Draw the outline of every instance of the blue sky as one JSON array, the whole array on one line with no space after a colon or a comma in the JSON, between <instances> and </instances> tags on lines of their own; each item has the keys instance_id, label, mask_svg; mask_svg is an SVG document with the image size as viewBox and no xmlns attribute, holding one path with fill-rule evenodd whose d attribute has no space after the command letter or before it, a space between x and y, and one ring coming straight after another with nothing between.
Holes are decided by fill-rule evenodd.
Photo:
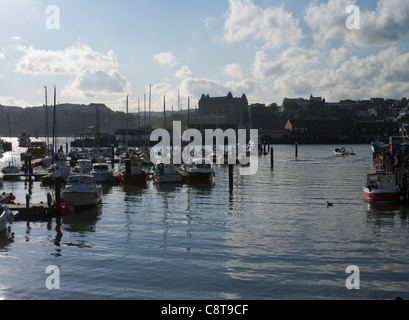
<instances>
[{"instance_id":1,"label":"blue sky","mask_svg":"<svg viewBox=\"0 0 409 320\"><path fill-rule=\"evenodd\" d=\"M323 96L328 102L344 99L367 99L373 97L397 98L408 97L409 83L409 58L408 47L409 25L409 0L352 1L348 0L327 0L279 1L257 0L129 0L110 1L105 0L0 0L0 105L35 106L44 104L44 85L49 87L48 100L52 101L52 86L57 86L57 100L61 103L105 103L115 110L124 110L126 95L129 95L131 111L137 111L138 99L141 111L150 85L152 86L152 110L162 110L164 94L167 108L177 108L178 91L182 108L186 109L188 96L193 108L203 93L212 96L226 95L230 91L237 97L245 92L250 103L281 103L284 98ZM345 11L350 4L359 8L359 29L350 30L345 25L350 14Z\"/></svg>"}]
</instances>

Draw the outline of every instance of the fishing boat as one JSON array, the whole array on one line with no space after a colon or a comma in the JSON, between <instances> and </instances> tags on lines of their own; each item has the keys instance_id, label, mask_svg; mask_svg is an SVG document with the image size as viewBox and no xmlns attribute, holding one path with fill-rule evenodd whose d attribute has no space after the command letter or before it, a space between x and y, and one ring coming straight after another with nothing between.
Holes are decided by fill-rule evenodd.
<instances>
[{"instance_id":1,"label":"fishing boat","mask_svg":"<svg viewBox=\"0 0 409 320\"><path fill-rule=\"evenodd\" d=\"M14 219L14 217L12 213L8 208L6 205L0 205L0 232L4 231L7 227L7 222L12 223Z\"/></svg>"},{"instance_id":2,"label":"fishing boat","mask_svg":"<svg viewBox=\"0 0 409 320\"><path fill-rule=\"evenodd\" d=\"M101 193L101 189L96 183L94 176L90 175L80 174L75 174L69 176L67 180L66 185L61 195L61 199L67 205L77 208L90 207L98 205L102 200Z\"/></svg>"},{"instance_id":3,"label":"fishing boat","mask_svg":"<svg viewBox=\"0 0 409 320\"><path fill-rule=\"evenodd\" d=\"M340 147L342 148L336 148L334 149L334 153L335 155L344 156L354 156L356 155L351 147L349 152L345 147Z\"/></svg>"},{"instance_id":4,"label":"fishing boat","mask_svg":"<svg viewBox=\"0 0 409 320\"><path fill-rule=\"evenodd\" d=\"M394 174L390 172L386 172L382 170L375 170L377 171L367 174L367 182L363 188L364 194L364 199L369 202L382 203L389 203L398 202L400 198L400 188L396 185L395 178Z\"/></svg>"},{"instance_id":5,"label":"fishing boat","mask_svg":"<svg viewBox=\"0 0 409 320\"><path fill-rule=\"evenodd\" d=\"M152 173L154 182L157 183L165 183L180 182L181 180L181 176L177 169L173 164L168 164L160 163L155 165L152 169Z\"/></svg>"},{"instance_id":6,"label":"fishing boat","mask_svg":"<svg viewBox=\"0 0 409 320\"><path fill-rule=\"evenodd\" d=\"M31 141L31 139L30 134L29 134L24 130L23 132L19 134L18 139L20 148L21 147L28 147L30 145Z\"/></svg>"},{"instance_id":7,"label":"fishing boat","mask_svg":"<svg viewBox=\"0 0 409 320\"><path fill-rule=\"evenodd\" d=\"M215 174L214 170L212 166L212 162L210 159L202 158L194 158L190 164L182 164L178 171L182 177L186 178L188 182L211 182Z\"/></svg>"},{"instance_id":8,"label":"fishing boat","mask_svg":"<svg viewBox=\"0 0 409 320\"><path fill-rule=\"evenodd\" d=\"M110 181L111 177L112 177L113 171L108 163L94 163L92 166L91 174L95 177L96 182L105 182Z\"/></svg>"},{"instance_id":9,"label":"fishing boat","mask_svg":"<svg viewBox=\"0 0 409 320\"><path fill-rule=\"evenodd\" d=\"M73 169L73 173L78 174L90 174L92 170L92 163L90 159L79 159L78 158L77 163Z\"/></svg>"},{"instance_id":10,"label":"fishing boat","mask_svg":"<svg viewBox=\"0 0 409 320\"><path fill-rule=\"evenodd\" d=\"M142 183L146 182L146 177L147 173L146 172L143 168L143 159L140 157L130 157L125 159L124 160L124 168L121 173L121 178L123 182L128 183Z\"/></svg>"}]
</instances>

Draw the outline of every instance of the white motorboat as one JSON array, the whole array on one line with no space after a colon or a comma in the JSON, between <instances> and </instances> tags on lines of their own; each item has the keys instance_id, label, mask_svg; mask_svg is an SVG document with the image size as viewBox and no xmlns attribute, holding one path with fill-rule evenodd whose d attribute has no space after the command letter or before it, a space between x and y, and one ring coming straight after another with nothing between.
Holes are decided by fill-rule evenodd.
<instances>
[{"instance_id":1,"label":"white motorboat","mask_svg":"<svg viewBox=\"0 0 409 320\"><path fill-rule=\"evenodd\" d=\"M77 163L73 170L73 173L78 174L90 174L92 170L92 163L90 159L79 159L78 158Z\"/></svg>"},{"instance_id":2,"label":"white motorboat","mask_svg":"<svg viewBox=\"0 0 409 320\"><path fill-rule=\"evenodd\" d=\"M369 202L380 203L392 203L399 202L400 196L400 188L396 185L395 176L392 172L386 172L382 170L375 170L377 171L367 174L367 182L363 188L365 201Z\"/></svg>"},{"instance_id":3,"label":"white motorboat","mask_svg":"<svg viewBox=\"0 0 409 320\"><path fill-rule=\"evenodd\" d=\"M335 155L346 156L354 156L356 155L351 147L350 149L349 147L350 151L349 151L344 147L340 147L342 148L336 148L334 149L334 153Z\"/></svg>"},{"instance_id":4,"label":"white motorboat","mask_svg":"<svg viewBox=\"0 0 409 320\"><path fill-rule=\"evenodd\" d=\"M75 208L90 207L95 206L102 202L101 192L101 188L97 185L94 176L90 175L78 174L73 174L68 177L66 184L61 196L63 202L67 205L72 206Z\"/></svg>"},{"instance_id":5,"label":"white motorboat","mask_svg":"<svg viewBox=\"0 0 409 320\"><path fill-rule=\"evenodd\" d=\"M173 164L166 164L160 163L156 165L155 165L152 170L153 178L154 182L157 183L166 183L179 182L180 184L181 179L181 175Z\"/></svg>"},{"instance_id":6,"label":"white motorboat","mask_svg":"<svg viewBox=\"0 0 409 320\"><path fill-rule=\"evenodd\" d=\"M106 182L110 181L111 177L112 177L113 171L108 163L94 163L92 166L91 174L95 177L96 182Z\"/></svg>"},{"instance_id":7,"label":"white motorboat","mask_svg":"<svg viewBox=\"0 0 409 320\"><path fill-rule=\"evenodd\" d=\"M0 208L0 232L4 231L7 227L7 222L12 223L14 219L14 217L12 213L8 208L6 205L1 205Z\"/></svg>"}]
</instances>

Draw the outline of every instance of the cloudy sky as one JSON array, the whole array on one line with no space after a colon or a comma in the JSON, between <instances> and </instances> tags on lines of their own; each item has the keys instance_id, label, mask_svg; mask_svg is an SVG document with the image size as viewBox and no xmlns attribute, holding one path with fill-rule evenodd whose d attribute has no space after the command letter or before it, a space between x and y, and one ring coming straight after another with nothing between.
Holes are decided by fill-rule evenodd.
<instances>
[{"instance_id":1,"label":"cloudy sky","mask_svg":"<svg viewBox=\"0 0 409 320\"><path fill-rule=\"evenodd\" d=\"M343 99L367 99L373 97L398 98L409 97L409 0L292 0L286 1L264 0L20 0L0 0L0 105L35 106L44 104L44 86L48 86L48 101L52 102L52 87L57 87L57 101L61 103L105 103L115 110L124 110L126 97L129 93L131 111L141 110L152 86L152 110L163 110L163 95L166 95L166 109L177 108L179 91L181 107L186 110L188 96L194 108L203 93L213 96L224 96L230 91L236 96L246 94L250 103L281 103L284 98L323 96L328 102Z\"/></svg>"}]
</instances>

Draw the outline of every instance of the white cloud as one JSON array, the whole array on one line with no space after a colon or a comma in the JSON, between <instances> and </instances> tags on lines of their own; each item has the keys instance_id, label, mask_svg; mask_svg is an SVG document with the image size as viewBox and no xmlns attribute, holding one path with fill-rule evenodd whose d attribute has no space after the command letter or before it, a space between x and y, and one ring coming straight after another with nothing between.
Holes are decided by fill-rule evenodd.
<instances>
[{"instance_id":1,"label":"white cloud","mask_svg":"<svg viewBox=\"0 0 409 320\"><path fill-rule=\"evenodd\" d=\"M317 44L322 45L331 39L344 38L350 30L346 29L345 23L348 16L345 11L346 11L347 6L355 3L354 1L346 0L329 0L328 2L319 4L316 2L311 2L306 10L305 19L307 23L314 31L313 38Z\"/></svg>"},{"instance_id":2,"label":"white cloud","mask_svg":"<svg viewBox=\"0 0 409 320\"><path fill-rule=\"evenodd\" d=\"M190 96L194 102L194 100L198 101L203 94L208 94L213 97L226 96L230 91L235 96L240 96L246 93L249 103L262 102L262 103L271 101L266 101L266 97L270 95L269 89L265 87L263 83L254 79L248 78L238 81L231 81L224 83L215 80L203 78L189 78L183 80L180 85L180 90L181 96Z\"/></svg>"},{"instance_id":3,"label":"white cloud","mask_svg":"<svg viewBox=\"0 0 409 320\"><path fill-rule=\"evenodd\" d=\"M405 0L379 0L375 11L370 11L360 10L360 30L348 30L345 25L346 20L350 14L346 13L346 7L357 2L356 1L346 0L330 0L326 3L321 3L313 2L306 8L305 20L309 26L314 30L313 38L317 44L322 45L332 39L340 39L344 40L348 43L358 46L385 46L393 44L409 34L409 1Z\"/></svg>"},{"instance_id":4,"label":"white cloud","mask_svg":"<svg viewBox=\"0 0 409 320\"><path fill-rule=\"evenodd\" d=\"M228 92L221 82L215 80L211 80L204 78L187 78L182 81L180 85L180 91L183 96L189 96L199 100L202 94L210 94L213 96L222 96L227 95Z\"/></svg>"},{"instance_id":5,"label":"white cloud","mask_svg":"<svg viewBox=\"0 0 409 320\"><path fill-rule=\"evenodd\" d=\"M334 67L335 66L342 62L347 58L350 53L350 49L343 47L339 47L341 48L331 49L330 56L331 54L331 63Z\"/></svg>"},{"instance_id":6,"label":"white cloud","mask_svg":"<svg viewBox=\"0 0 409 320\"><path fill-rule=\"evenodd\" d=\"M159 53L154 55L153 59L160 64L170 66L168 67L173 67L179 64L179 62L177 58L171 53L173 52L161 52Z\"/></svg>"},{"instance_id":7,"label":"white cloud","mask_svg":"<svg viewBox=\"0 0 409 320\"><path fill-rule=\"evenodd\" d=\"M236 63L232 63L225 66L224 66L223 70L224 74L225 74L232 77L237 78L239 79L243 77L243 74L240 65Z\"/></svg>"},{"instance_id":8,"label":"white cloud","mask_svg":"<svg viewBox=\"0 0 409 320\"><path fill-rule=\"evenodd\" d=\"M7 96L0 96L0 105L8 106L25 107L33 105L31 104L26 101L22 99L17 99L13 97Z\"/></svg>"},{"instance_id":9,"label":"white cloud","mask_svg":"<svg viewBox=\"0 0 409 320\"><path fill-rule=\"evenodd\" d=\"M300 72L296 72L292 74L286 74L279 78L274 82L274 90L281 93L285 97L299 97L308 96L313 93L314 87L311 80L304 74Z\"/></svg>"},{"instance_id":10,"label":"white cloud","mask_svg":"<svg viewBox=\"0 0 409 320\"><path fill-rule=\"evenodd\" d=\"M35 48L31 46L27 48L28 47L19 46L20 50L24 52L24 56L17 62L16 71L20 73L34 75L47 74L76 75L84 69L89 67L94 68L112 68L117 66L117 61L112 49L105 55L93 50L89 47L85 45L83 46L72 46L62 50L44 50Z\"/></svg>"},{"instance_id":11,"label":"white cloud","mask_svg":"<svg viewBox=\"0 0 409 320\"><path fill-rule=\"evenodd\" d=\"M319 62L320 53L316 50L308 50L298 47L292 47L282 52L281 56L275 60L269 60L267 54L263 51L259 51L256 53L254 67L254 76L259 79L272 78L276 77L284 73L292 73L296 71L305 70L311 68Z\"/></svg>"},{"instance_id":12,"label":"white cloud","mask_svg":"<svg viewBox=\"0 0 409 320\"><path fill-rule=\"evenodd\" d=\"M98 69L89 69L87 68L77 75L75 79L67 84L62 91L63 96L93 98L114 95L122 95L127 92L128 84L126 79L116 70L109 70L109 71Z\"/></svg>"},{"instance_id":13,"label":"white cloud","mask_svg":"<svg viewBox=\"0 0 409 320\"><path fill-rule=\"evenodd\" d=\"M245 40L260 41L263 43L263 48L279 48L286 45L296 45L303 37L302 29L298 26L299 22L294 18L292 14L286 11L283 6L277 6L264 9L257 6L250 0L229 0L230 4L227 18L225 22L225 31L224 40L228 42L237 42Z\"/></svg>"},{"instance_id":14,"label":"white cloud","mask_svg":"<svg viewBox=\"0 0 409 320\"><path fill-rule=\"evenodd\" d=\"M192 72L188 67L188 66L184 65L186 66L181 67L180 69L176 71L175 76L178 78L187 78L191 77L193 73Z\"/></svg>"}]
</instances>

